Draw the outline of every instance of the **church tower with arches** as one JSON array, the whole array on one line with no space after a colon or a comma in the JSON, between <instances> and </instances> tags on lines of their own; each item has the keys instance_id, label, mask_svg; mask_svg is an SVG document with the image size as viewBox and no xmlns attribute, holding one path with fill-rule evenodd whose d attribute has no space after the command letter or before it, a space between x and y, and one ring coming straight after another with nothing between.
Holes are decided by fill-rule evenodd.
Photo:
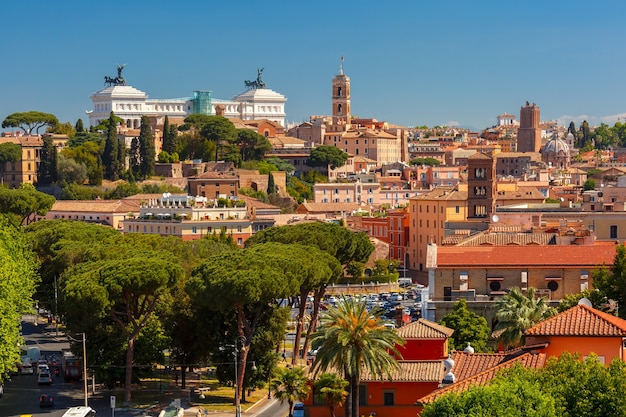
<instances>
[{"instance_id":1,"label":"church tower with arches","mask_svg":"<svg viewBox=\"0 0 626 417\"><path fill-rule=\"evenodd\" d=\"M328 127L335 132L339 132L346 131L350 127L351 119L350 82L350 78L343 73L343 56L339 73L332 80L332 126Z\"/></svg>"}]
</instances>

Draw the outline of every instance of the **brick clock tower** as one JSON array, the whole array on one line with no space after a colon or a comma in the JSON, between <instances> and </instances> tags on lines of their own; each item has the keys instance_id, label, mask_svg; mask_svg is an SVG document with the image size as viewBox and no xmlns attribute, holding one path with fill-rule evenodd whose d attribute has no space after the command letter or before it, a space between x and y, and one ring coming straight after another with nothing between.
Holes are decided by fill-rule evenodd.
<instances>
[{"instance_id":1,"label":"brick clock tower","mask_svg":"<svg viewBox=\"0 0 626 417\"><path fill-rule=\"evenodd\" d=\"M351 122L350 80L350 78L343 73L343 58L342 56L339 74L332 78L332 129L339 132L347 130Z\"/></svg>"},{"instance_id":2,"label":"brick clock tower","mask_svg":"<svg viewBox=\"0 0 626 417\"><path fill-rule=\"evenodd\" d=\"M467 202L468 206L468 219L479 219L483 218L488 219L495 213L496 184L495 180L496 172L496 160L488 155L480 152L473 155L468 158L468 198Z\"/></svg>"},{"instance_id":3,"label":"brick clock tower","mask_svg":"<svg viewBox=\"0 0 626 417\"><path fill-rule=\"evenodd\" d=\"M539 127L540 119L540 109L534 102L531 106L527 101L525 106L520 109L520 126L518 130L517 147L517 152L540 152L541 148L541 131Z\"/></svg>"}]
</instances>

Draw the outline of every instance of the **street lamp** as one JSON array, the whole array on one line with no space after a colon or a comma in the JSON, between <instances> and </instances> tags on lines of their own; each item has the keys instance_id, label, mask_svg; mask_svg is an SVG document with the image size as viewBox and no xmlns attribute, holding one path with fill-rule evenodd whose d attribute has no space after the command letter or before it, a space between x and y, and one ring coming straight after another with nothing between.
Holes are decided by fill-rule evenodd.
<instances>
[{"instance_id":1,"label":"street lamp","mask_svg":"<svg viewBox=\"0 0 626 417\"><path fill-rule=\"evenodd\" d=\"M241 417L238 380L238 353L239 351L236 343L233 345L226 345L224 346L234 348L232 353L234 358L234 380L235 398L234 396L235 402L235 413L236 417Z\"/></svg>"}]
</instances>

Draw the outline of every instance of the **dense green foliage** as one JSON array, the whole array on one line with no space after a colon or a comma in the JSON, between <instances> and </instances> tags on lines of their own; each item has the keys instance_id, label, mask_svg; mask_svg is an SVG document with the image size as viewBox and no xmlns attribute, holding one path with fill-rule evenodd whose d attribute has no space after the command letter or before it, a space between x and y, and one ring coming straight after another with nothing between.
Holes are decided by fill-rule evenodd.
<instances>
[{"instance_id":1,"label":"dense green foliage","mask_svg":"<svg viewBox=\"0 0 626 417\"><path fill-rule=\"evenodd\" d=\"M289 405L288 417L293 417L293 411L295 402L305 400L310 393L311 389L307 382L307 373L304 367L294 367L290 368L276 368L274 377L270 382L270 388L273 393L275 398L282 402L287 401Z\"/></svg>"},{"instance_id":2,"label":"dense green foliage","mask_svg":"<svg viewBox=\"0 0 626 417\"><path fill-rule=\"evenodd\" d=\"M263 243L245 249L211 257L195 269L187 285L188 294L199 305L218 311L235 313L237 320L236 333L231 336L241 347L239 358L239 370L237 388L241 390L245 374L245 368L253 341L258 334L262 321L272 310L269 306L276 305L277 301L298 293L302 277L314 274L331 275L330 266L319 260L322 254L312 248L299 245L288 245L277 243Z\"/></svg>"},{"instance_id":3,"label":"dense green foliage","mask_svg":"<svg viewBox=\"0 0 626 417\"><path fill-rule=\"evenodd\" d=\"M9 189L5 187L0 187L0 212L8 216L15 225L27 225L35 220L36 215L44 216L50 209L55 201L54 197L38 191L30 184L22 184L18 189Z\"/></svg>"},{"instance_id":4,"label":"dense green foliage","mask_svg":"<svg viewBox=\"0 0 626 417\"><path fill-rule=\"evenodd\" d=\"M39 129L44 126L55 127L58 123L58 119L54 115L37 111L29 111L27 112L14 113L7 116L2 123L2 128L15 127L21 129L25 135L32 135L34 130L34 134L39 134Z\"/></svg>"},{"instance_id":5,"label":"dense green foliage","mask_svg":"<svg viewBox=\"0 0 626 417\"><path fill-rule=\"evenodd\" d=\"M442 318L440 324L452 329L454 329L454 334L448 339L451 348L457 350L464 350L470 343L476 352L485 352L487 349L487 344L489 337L490 329L485 318L469 311L467 307L465 299L461 299L454 304L454 310Z\"/></svg>"},{"instance_id":6,"label":"dense green foliage","mask_svg":"<svg viewBox=\"0 0 626 417\"><path fill-rule=\"evenodd\" d=\"M87 179L87 169L85 165L73 159L65 157L63 154L58 154L56 163L57 179L60 184L71 183L83 184Z\"/></svg>"},{"instance_id":7,"label":"dense green foliage","mask_svg":"<svg viewBox=\"0 0 626 417\"><path fill-rule=\"evenodd\" d=\"M556 314L556 309L550 307L544 298L535 296L535 289L530 287L525 295L519 288L514 287L503 297L496 302L496 315L497 323L494 330L499 333L498 338L498 342L505 348L517 347L523 344L524 340L524 331L541 321Z\"/></svg>"},{"instance_id":8,"label":"dense green foliage","mask_svg":"<svg viewBox=\"0 0 626 417\"><path fill-rule=\"evenodd\" d=\"M11 224L4 216L0 215L0 276L0 333L2 337L0 347L0 375L7 375L15 369L15 364L20 362L20 347L23 341L20 331L20 326L22 314L32 313L32 296L38 281L37 270L37 262L24 235L23 231Z\"/></svg>"},{"instance_id":9,"label":"dense green foliage","mask_svg":"<svg viewBox=\"0 0 626 417\"><path fill-rule=\"evenodd\" d=\"M57 150L53 143L52 137L48 136L43 139L43 146L41 150L40 163L38 169L38 184L51 184L57 181Z\"/></svg>"},{"instance_id":10,"label":"dense green foliage","mask_svg":"<svg viewBox=\"0 0 626 417\"><path fill-rule=\"evenodd\" d=\"M438 160L434 158L415 158L417 159L412 159L409 164L410 165L420 165L433 166L437 166L441 165L441 161Z\"/></svg>"},{"instance_id":11,"label":"dense green foliage","mask_svg":"<svg viewBox=\"0 0 626 417\"><path fill-rule=\"evenodd\" d=\"M142 116L141 123L139 141L139 168L138 172L134 173L137 178L147 179L154 174L155 166L155 152L154 137L148 116Z\"/></svg>"},{"instance_id":12,"label":"dense green foliage","mask_svg":"<svg viewBox=\"0 0 626 417\"><path fill-rule=\"evenodd\" d=\"M117 124L114 117L115 117L112 111L108 120L107 132L104 149L102 155L102 161L104 168L104 178L113 181L119 179L120 169L118 165L118 149Z\"/></svg>"},{"instance_id":13,"label":"dense green foliage","mask_svg":"<svg viewBox=\"0 0 626 417\"><path fill-rule=\"evenodd\" d=\"M321 145L315 148L311 151L308 159L307 160L307 165L311 167L318 167L335 169L344 166L348 158L348 154L343 151L338 147Z\"/></svg>"},{"instance_id":14,"label":"dense green foliage","mask_svg":"<svg viewBox=\"0 0 626 417\"><path fill-rule=\"evenodd\" d=\"M292 244L316 246L336 259L343 267L352 262L366 262L373 251L374 247L365 233L355 233L339 225L328 223L319 223L303 223L290 226L273 227L259 232L246 241L246 247L268 242L278 242L286 244ZM337 281L339 274L326 281L322 280L315 285L310 286L308 291L312 290L314 294L313 309L311 315L304 346L302 352L307 352L311 335L315 328L319 314L319 305L325 293L327 285ZM301 325L304 319L304 311L301 307L298 316L299 325L296 330L296 340L299 341L301 336ZM300 302L302 306L306 298L303 291L306 286L300 288Z\"/></svg>"},{"instance_id":15,"label":"dense green foliage","mask_svg":"<svg viewBox=\"0 0 626 417\"><path fill-rule=\"evenodd\" d=\"M349 393L345 389L350 383L335 373L330 372L321 374L313 383L315 394L319 402L327 405L331 417L335 417L334 408L343 405Z\"/></svg>"},{"instance_id":16,"label":"dense green foliage","mask_svg":"<svg viewBox=\"0 0 626 417\"><path fill-rule=\"evenodd\" d=\"M610 302L604 293L603 293L596 288L592 290L586 290L580 293L574 294L568 294L563 297L557 308L558 312L562 312L577 305L583 297L590 301L595 309L611 313L615 307L615 302Z\"/></svg>"},{"instance_id":17,"label":"dense green foliage","mask_svg":"<svg viewBox=\"0 0 626 417\"><path fill-rule=\"evenodd\" d=\"M469 417L498 416L514 417L519 416L576 417L615 416L626 415L626 398L623 394L626 389L626 365L621 359L616 359L607 367L600 363L594 355L581 360L578 356L567 353L559 357L549 358L544 369L532 369L516 366L504 371L487 386L477 386L459 394L452 393L439 398L433 403L426 406L420 415L424 417L447 416Z\"/></svg>"},{"instance_id":18,"label":"dense green foliage","mask_svg":"<svg viewBox=\"0 0 626 417\"><path fill-rule=\"evenodd\" d=\"M189 242L173 237L164 238L158 235L120 234L112 229L89 223L57 220L37 222L25 229L40 259L42 280L40 305L51 306L52 282L57 277L60 290L59 306L61 315L65 316L67 329L71 332L85 332L89 335L87 346L89 360L100 365L95 370L98 379L109 386L123 381L127 386L134 369L127 367L131 356L135 365L149 366L154 363L163 363L163 350L171 346L174 334L179 335L181 331L174 332L172 317L189 308L190 299L179 299L175 309L174 297L184 293L184 278L191 274L191 270L209 256L229 250L226 246L205 239ZM181 326L187 325L182 318L177 323Z\"/></svg>"},{"instance_id":19,"label":"dense green foliage","mask_svg":"<svg viewBox=\"0 0 626 417\"><path fill-rule=\"evenodd\" d=\"M626 248L623 243L616 247L616 254L612 266L608 270L605 266L592 272L594 287L604 296L608 299L616 302L620 306L624 306L626 301ZM622 318L626 318L626 309L620 307L618 315Z\"/></svg>"},{"instance_id":20,"label":"dense green foliage","mask_svg":"<svg viewBox=\"0 0 626 417\"><path fill-rule=\"evenodd\" d=\"M262 160L266 152L272 151L272 146L268 139L265 136L261 135L254 131L249 129L241 129L237 131L236 142L237 147L239 148L241 161L254 160Z\"/></svg>"},{"instance_id":21,"label":"dense green foliage","mask_svg":"<svg viewBox=\"0 0 626 417\"><path fill-rule=\"evenodd\" d=\"M585 181L583 185L583 191L594 190L595 188L595 180L591 178Z\"/></svg>"},{"instance_id":22,"label":"dense green foliage","mask_svg":"<svg viewBox=\"0 0 626 417\"><path fill-rule=\"evenodd\" d=\"M22 157L22 149L20 145L11 142L8 142L0 144L0 164L3 164L7 162L15 162L19 161Z\"/></svg>"}]
</instances>

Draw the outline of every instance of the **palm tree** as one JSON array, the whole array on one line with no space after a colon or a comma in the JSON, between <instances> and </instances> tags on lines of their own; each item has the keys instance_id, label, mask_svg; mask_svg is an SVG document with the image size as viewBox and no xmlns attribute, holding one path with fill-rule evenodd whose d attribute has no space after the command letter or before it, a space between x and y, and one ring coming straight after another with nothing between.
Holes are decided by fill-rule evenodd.
<instances>
[{"instance_id":1,"label":"palm tree","mask_svg":"<svg viewBox=\"0 0 626 417\"><path fill-rule=\"evenodd\" d=\"M292 368L276 368L274 377L270 382L270 388L276 398L280 400L281 404L286 400L289 405L289 417L293 417L294 402L306 399L310 393L310 387L307 382L307 376L304 367L294 367Z\"/></svg>"},{"instance_id":2,"label":"palm tree","mask_svg":"<svg viewBox=\"0 0 626 417\"><path fill-rule=\"evenodd\" d=\"M334 373L324 373L314 382L314 386L316 393L321 393L320 397L324 400L329 409L330 415L331 417L335 417L334 407L343 405L348 394L348 393L345 389L349 382Z\"/></svg>"},{"instance_id":3,"label":"palm tree","mask_svg":"<svg viewBox=\"0 0 626 417\"><path fill-rule=\"evenodd\" d=\"M518 346L522 344L524 340L524 331L541 321L556 314L556 310L548 305L543 297L536 298L534 288L529 288L527 294L523 294L521 290L515 287L510 290L506 295L497 302L496 307L497 311L495 316L498 322L494 329L496 332L501 331L498 337L498 342L502 344L505 349Z\"/></svg>"},{"instance_id":4,"label":"palm tree","mask_svg":"<svg viewBox=\"0 0 626 417\"><path fill-rule=\"evenodd\" d=\"M359 417L359 385L362 372L366 370L372 375L382 379L385 374L390 380L392 371L399 369L397 359L402 357L396 347L406 342L394 330L387 327L381 317L382 310L376 309L368 312L364 302L358 302L351 299L342 298L336 307L330 308L321 315L319 325L312 337L312 349L318 350L313 368L316 375L319 371L342 372L349 384L349 395L346 404L346 416Z\"/></svg>"}]
</instances>

